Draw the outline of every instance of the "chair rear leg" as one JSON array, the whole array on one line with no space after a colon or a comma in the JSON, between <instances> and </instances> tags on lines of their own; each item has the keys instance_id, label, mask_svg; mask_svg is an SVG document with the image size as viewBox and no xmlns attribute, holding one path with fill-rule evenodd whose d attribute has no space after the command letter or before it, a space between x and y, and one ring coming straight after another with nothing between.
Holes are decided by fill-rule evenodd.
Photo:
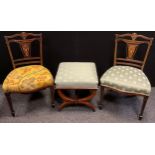
<instances>
[{"instance_id":1,"label":"chair rear leg","mask_svg":"<svg viewBox=\"0 0 155 155\"><path fill-rule=\"evenodd\" d=\"M144 96L143 102L139 116L138 115L139 120L142 120L144 111L148 98L148 96Z\"/></svg>"},{"instance_id":2,"label":"chair rear leg","mask_svg":"<svg viewBox=\"0 0 155 155\"><path fill-rule=\"evenodd\" d=\"M5 93L5 95L9 105L9 107L11 111L12 116L15 117L15 112L13 108L11 97L11 94L9 93Z\"/></svg>"},{"instance_id":3,"label":"chair rear leg","mask_svg":"<svg viewBox=\"0 0 155 155\"><path fill-rule=\"evenodd\" d=\"M51 103L53 108L55 108L55 101L54 92L55 94L54 86L52 86L51 88L50 86L51 96L52 102Z\"/></svg>"},{"instance_id":4,"label":"chair rear leg","mask_svg":"<svg viewBox=\"0 0 155 155\"><path fill-rule=\"evenodd\" d=\"M100 88L100 101L98 103L98 107L100 110L103 109L103 105L102 102L104 91L104 87L102 85Z\"/></svg>"}]
</instances>

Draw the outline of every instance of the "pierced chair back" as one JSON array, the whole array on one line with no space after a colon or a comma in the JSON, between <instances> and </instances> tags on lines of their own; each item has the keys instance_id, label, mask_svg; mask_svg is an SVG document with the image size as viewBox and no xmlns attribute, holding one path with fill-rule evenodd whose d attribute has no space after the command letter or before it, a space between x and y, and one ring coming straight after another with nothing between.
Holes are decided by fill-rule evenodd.
<instances>
[{"instance_id":1,"label":"pierced chair back","mask_svg":"<svg viewBox=\"0 0 155 155\"><path fill-rule=\"evenodd\" d=\"M16 34L9 36L5 36L5 39L9 53L13 67L14 68L26 65L30 65L35 64L43 65L42 47L42 34L36 34L24 32L18 34ZM18 43L18 47L20 50L20 57L16 58L15 58L14 54L16 53L15 49L14 51L11 45L15 43L17 45ZM37 42L38 47L39 46L36 52L37 52L37 56L33 56L31 52L32 47L32 43L35 43L33 42ZM22 55L21 53L22 51Z\"/></svg>"},{"instance_id":2,"label":"pierced chair back","mask_svg":"<svg viewBox=\"0 0 155 155\"><path fill-rule=\"evenodd\" d=\"M143 70L145 64L150 50L150 48L152 44L153 38L150 38L143 35L139 35L135 33L129 34L131 33L126 33L128 34L116 34L115 40L115 44L114 59L114 65L125 65L135 67L140 69ZM138 49L140 46L145 44L146 45L146 49L144 55L143 60L138 60L135 58L135 54L136 54ZM127 57L123 58L118 57L118 44L122 43L121 42L125 43L126 49L126 56Z\"/></svg>"}]
</instances>

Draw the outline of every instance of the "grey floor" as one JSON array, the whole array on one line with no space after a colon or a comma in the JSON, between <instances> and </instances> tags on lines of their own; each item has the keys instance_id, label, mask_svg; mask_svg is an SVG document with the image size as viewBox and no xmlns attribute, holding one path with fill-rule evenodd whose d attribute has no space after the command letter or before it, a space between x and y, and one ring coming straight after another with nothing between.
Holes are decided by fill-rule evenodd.
<instances>
[{"instance_id":1,"label":"grey floor","mask_svg":"<svg viewBox=\"0 0 155 155\"><path fill-rule=\"evenodd\" d=\"M59 112L55 109L52 109L50 104L51 100L50 96L50 92L48 89L44 90L39 93L31 94L32 95L13 94L12 97L14 107L17 116L15 118L11 116L6 99L0 88L0 123L22 123L26 122L33 123L41 122L40 123L52 122L59 123L61 122L66 123L85 123L89 122L94 123L99 123L103 122L108 123L144 123L155 122L155 88L152 88L152 92L147 104L145 111L143 120L141 121L137 120L137 115L142 103L142 97L124 97L114 93L108 92L104 100L104 107L102 111L96 108L96 112L92 112L89 108L78 106L75 107L73 106L65 108L63 111ZM99 95L98 95L91 101L95 106L99 100ZM99 94L99 90L98 93Z\"/></svg>"}]
</instances>

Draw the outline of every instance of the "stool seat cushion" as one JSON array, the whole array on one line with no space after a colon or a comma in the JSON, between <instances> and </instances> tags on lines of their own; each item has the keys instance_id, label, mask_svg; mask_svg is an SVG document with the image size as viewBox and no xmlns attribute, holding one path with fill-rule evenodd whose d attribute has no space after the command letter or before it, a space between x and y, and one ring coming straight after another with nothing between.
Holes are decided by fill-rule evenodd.
<instances>
[{"instance_id":1,"label":"stool seat cushion","mask_svg":"<svg viewBox=\"0 0 155 155\"><path fill-rule=\"evenodd\" d=\"M98 87L98 80L95 63L89 62L63 62L59 64L59 66L58 71L55 80L56 88L64 88L68 89L72 88L75 89L97 89Z\"/></svg>"},{"instance_id":2,"label":"stool seat cushion","mask_svg":"<svg viewBox=\"0 0 155 155\"><path fill-rule=\"evenodd\" d=\"M3 83L2 88L5 93L9 92L10 94L11 92L18 93L27 93L39 90L53 85L53 77L49 70L46 68L40 65L29 65L31 66L26 66L17 68L11 71L7 76Z\"/></svg>"},{"instance_id":3,"label":"stool seat cushion","mask_svg":"<svg viewBox=\"0 0 155 155\"><path fill-rule=\"evenodd\" d=\"M130 93L132 93L144 95L149 95L151 91L151 86L149 81L145 74L144 74L142 70L133 67L127 66L113 66L103 74L100 80L101 84L101 86L106 86L115 89L119 91Z\"/></svg>"}]
</instances>

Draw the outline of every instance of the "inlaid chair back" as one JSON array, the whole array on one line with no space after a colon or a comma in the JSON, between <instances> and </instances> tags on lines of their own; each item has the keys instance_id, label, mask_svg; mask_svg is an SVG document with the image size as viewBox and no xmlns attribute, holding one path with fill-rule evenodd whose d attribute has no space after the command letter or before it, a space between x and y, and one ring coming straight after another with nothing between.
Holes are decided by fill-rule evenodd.
<instances>
[{"instance_id":1,"label":"inlaid chair back","mask_svg":"<svg viewBox=\"0 0 155 155\"><path fill-rule=\"evenodd\" d=\"M115 43L114 60L114 65L125 65L135 67L140 69L143 70L147 58L150 50L150 48L152 44L153 38L151 38L141 35L135 34L137 33L131 33L133 34L127 33L129 34L116 34ZM135 57L135 55L137 51L141 44L142 46L144 43L147 47L144 55L143 60L137 60ZM123 58L118 57L118 45L120 42L124 42L126 46L126 56L127 57Z\"/></svg>"},{"instance_id":2,"label":"inlaid chair back","mask_svg":"<svg viewBox=\"0 0 155 155\"><path fill-rule=\"evenodd\" d=\"M36 34L24 32L21 33L17 34L16 34L9 36L5 36L5 39L9 53L13 67L14 68L26 65L30 65L37 64L41 65L43 64L42 51L42 34ZM20 57L21 58L16 58L15 59L14 54L17 52L11 48L11 44L12 44L14 43L18 44L22 53ZM32 48L32 43L37 41L39 43L36 45L40 46L38 47L37 56L32 56L31 50ZM14 51L15 53L13 53Z\"/></svg>"}]
</instances>

